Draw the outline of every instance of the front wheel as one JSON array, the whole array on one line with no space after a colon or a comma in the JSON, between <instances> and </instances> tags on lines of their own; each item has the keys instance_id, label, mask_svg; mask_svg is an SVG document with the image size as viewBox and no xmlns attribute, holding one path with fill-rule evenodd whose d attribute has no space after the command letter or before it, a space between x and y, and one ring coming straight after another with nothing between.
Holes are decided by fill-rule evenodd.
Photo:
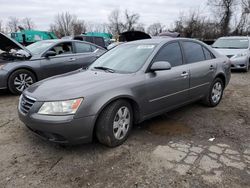
<instances>
[{"instance_id":1,"label":"front wheel","mask_svg":"<svg viewBox=\"0 0 250 188\"><path fill-rule=\"evenodd\" d=\"M11 93L16 94L21 94L25 89L31 85L36 81L35 76L32 72L29 71L24 69L21 69L16 71L11 74L8 80L8 87Z\"/></svg>"},{"instance_id":2,"label":"front wheel","mask_svg":"<svg viewBox=\"0 0 250 188\"><path fill-rule=\"evenodd\" d=\"M208 95L205 97L204 101L203 101L205 105L212 107L213 107L217 106L220 102L222 98L224 89L224 85L222 79L218 78L216 78L211 85Z\"/></svg>"},{"instance_id":3,"label":"front wheel","mask_svg":"<svg viewBox=\"0 0 250 188\"><path fill-rule=\"evenodd\" d=\"M98 118L96 130L96 135L100 143L110 147L114 147L122 144L127 138L131 130L133 121L133 112L130 103L125 100L117 100L106 107L101 113L99 118Z\"/></svg>"}]
</instances>

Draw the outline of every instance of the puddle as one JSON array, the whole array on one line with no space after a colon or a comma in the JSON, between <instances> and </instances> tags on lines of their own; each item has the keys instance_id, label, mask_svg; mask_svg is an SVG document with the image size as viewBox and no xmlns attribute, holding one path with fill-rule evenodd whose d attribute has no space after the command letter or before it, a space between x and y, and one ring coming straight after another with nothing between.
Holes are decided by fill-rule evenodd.
<instances>
[{"instance_id":1,"label":"puddle","mask_svg":"<svg viewBox=\"0 0 250 188\"><path fill-rule=\"evenodd\" d=\"M144 123L145 128L150 132L154 134L161 135L177 135L190 134L192 131L192 129L186 125L181 122L164 117L158 117L160 118L155 118Z\"/></svg>"}]
</instances>

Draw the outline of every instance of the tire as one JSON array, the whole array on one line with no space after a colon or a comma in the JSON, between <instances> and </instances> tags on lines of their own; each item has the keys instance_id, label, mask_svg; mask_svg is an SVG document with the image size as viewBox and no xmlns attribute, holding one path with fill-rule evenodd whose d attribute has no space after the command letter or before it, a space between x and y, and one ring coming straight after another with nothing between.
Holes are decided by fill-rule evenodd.
<instances>
[{"instance_id":1,"label":"tire","mask_svg":"<svg viewBox=\"0 0 250 188\"><path fill-rule=\"evenodd\" d=\"M131 106L130 103L125 100L118 100L113 102L104 109L101 113L97 121L96 128L96 135L99 142L109 147L115 147L120 145L125 142L128 137L132 127L133 121L133 111Z\"/></svg>"},{"instance_id":2,"label":"tire","mask_svg":"<svg viewBox=\"0 0 250 188\"><path fill-rule=\"evenodd\" d=\"M222 79L221 79L217 77L212 83L210 87L208 95L204 98L203 103L208 106L210 107L214 107L218 105L220 102L223 96L224 88L225 87L223 82Z\"/></svg>"},{"instance_id":3,"label":"tire","mask_svg":"<svg viewBox=\"0 0 250 188\"><path fill-rule=\"evenodd\" d=\"M14 71L9 77L8 82L8 88L10 91L12 93L16 95L20 95L25 89L31 85L36 82L36 78L34 74L33 73L29 71L24 69Z\"/></svg>"},{"instance_id":4,"label":"tire","mask_svg":"<svg viewBox=\"0 0 250 188\"><path fill-rule=\"evenodd\" d=\"M249 62L246 66L246 70L245 68L244 72L248 72L249 70L250 63Z\"/></svg>"}]
</instances>

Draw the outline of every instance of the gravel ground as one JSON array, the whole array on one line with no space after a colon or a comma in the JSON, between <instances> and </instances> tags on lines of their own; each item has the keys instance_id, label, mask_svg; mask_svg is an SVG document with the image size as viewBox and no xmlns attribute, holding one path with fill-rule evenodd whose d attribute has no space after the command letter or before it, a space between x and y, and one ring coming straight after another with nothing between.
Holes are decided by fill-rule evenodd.
<instances>
[{"instance_id":1,"label":"gravel ground","mask_svg":"<svg viewBox=\"0 0 250 188\"><path fill-rule=\"evenodd\" d=\"M19 120L17 116L17 107L18 97L5 93L0 93L0 187L108 187L214 187L250 187L250 73L237 72L232 74L232 79L226 90L221 104L215 108L208 108L196 103L152 119L134 127L131 135L126 143L119 147L111 149L96 143L84 145L62 147L58 145L41 140L32 134ZM208 140L214 138L213 142Z\"/></svg>"}]
</instances>

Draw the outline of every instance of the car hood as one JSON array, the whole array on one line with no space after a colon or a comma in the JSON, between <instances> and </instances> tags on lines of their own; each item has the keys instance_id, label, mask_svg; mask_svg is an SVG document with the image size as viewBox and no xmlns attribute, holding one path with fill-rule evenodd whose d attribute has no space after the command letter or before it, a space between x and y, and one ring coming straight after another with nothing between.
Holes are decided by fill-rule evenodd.
<instances>
[{"instance_id":1,"label":"car hood","mask_svg":"<svg viewBox=\"0 0 250 188\"><path fill-rule=\"evenodd\" d=\"M98 92L103 92L118 86L122 83L126 82L131 75L132 74L125 74L109 73L102 71L95 71L89 70L83 71L80 70L76 71L57 76L49 78L34 84L30 87L24 91L24 95L26 95L36 99L38 101L45 101L64 100L76 98L80 97L84 97L91 94L95 94Z\"/></svg>"},{"instance_id":2,"label":"car hood","mask_svg":"<svg viewBox=\"0 0 250 188\"><path fill-rule=\"evenodd\" d=\"M247 51L247 49L228 49L214 48L214 50L215 50L222 55L230 56L234 56L235 55L240 54Z\"/></svg>"},{"instance_id":3,"label":"car hood","mask_svg":"<svg viewBox=\"0 0 250 188\"><path fill-rule=\"evenodd\" d=\"M23 50L29 54L31 57L31 52L26 48L22 45L9 37L6 35L0 32L0 50L5 52L9 53L11 49L18 50Z\"/></svg>"}]
</instances>

